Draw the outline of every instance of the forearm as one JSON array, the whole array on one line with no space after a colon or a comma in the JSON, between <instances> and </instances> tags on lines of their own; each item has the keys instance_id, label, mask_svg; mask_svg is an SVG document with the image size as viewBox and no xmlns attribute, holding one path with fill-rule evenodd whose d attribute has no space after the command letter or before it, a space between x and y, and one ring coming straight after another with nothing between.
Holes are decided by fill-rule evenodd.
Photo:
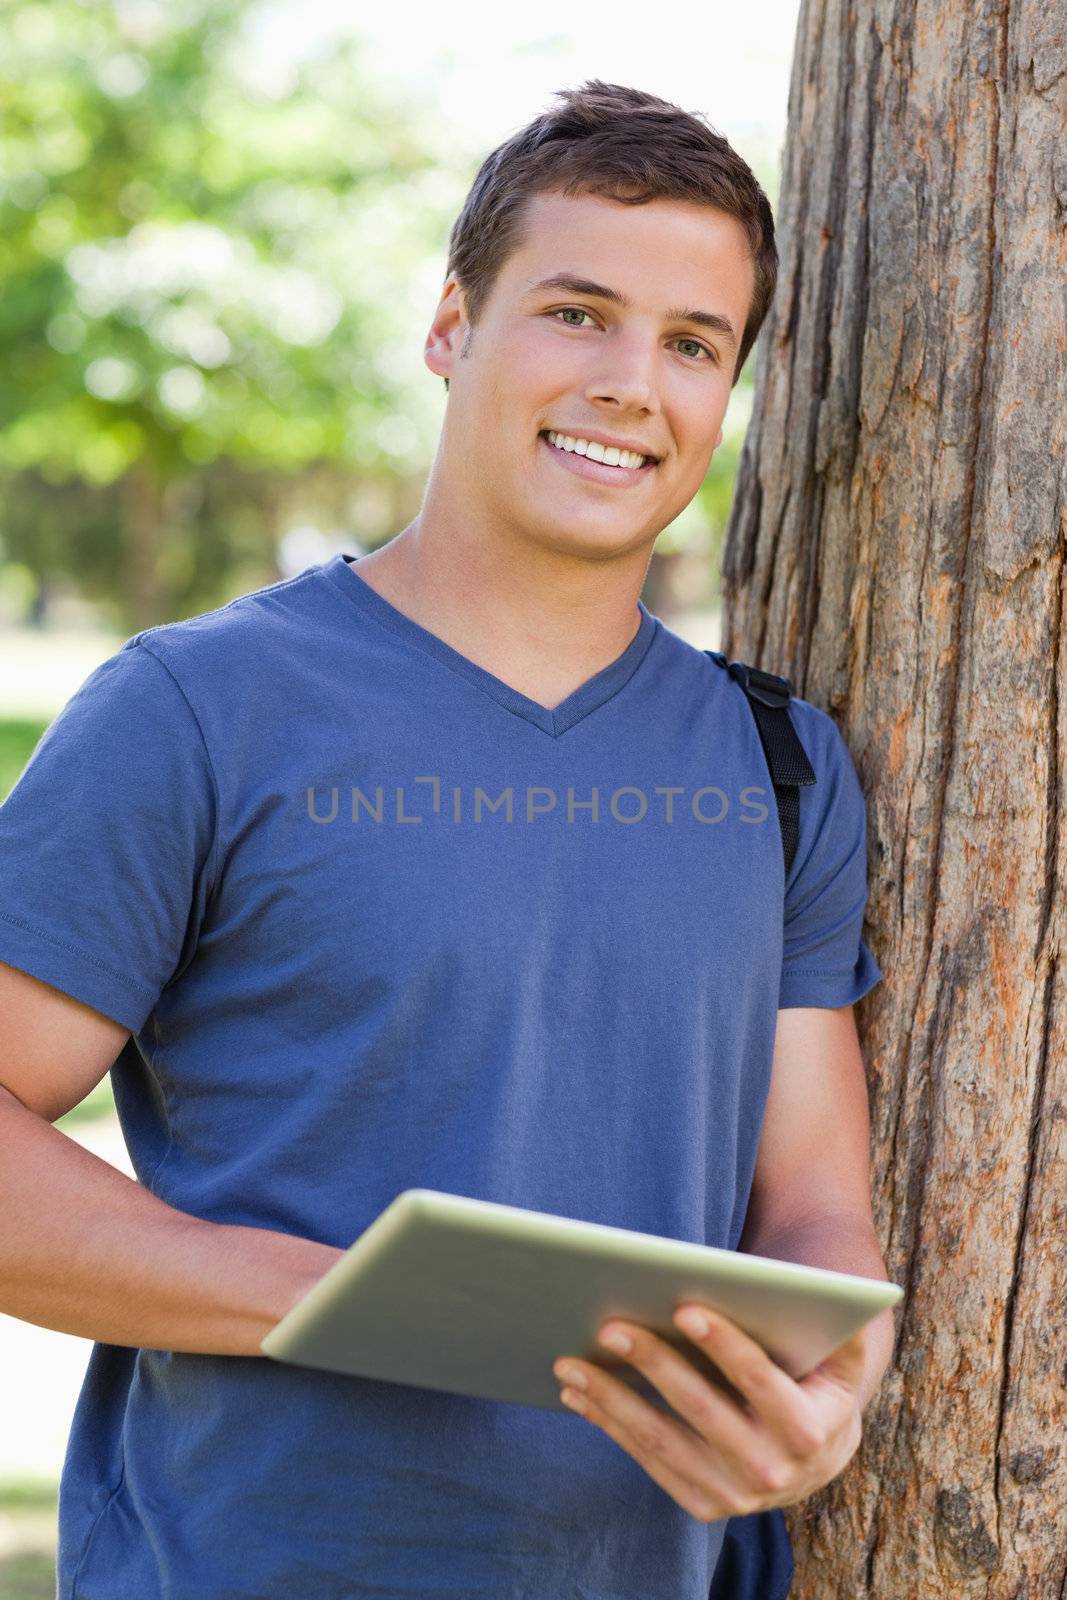
<instances>
[{"instance_id":1,"label":"forearm","mask_svg":"<svg viewBox=\"0 0 1067 1600\"><path fill-rule=\"evenodd\" d=\"M0 1311L38 1325L106 1343L163 1350L258 1356L261 1338L344 1252L326 1245L266 1229L210 1223L174 1209L0 1090Z\"/></svg>"},{"instance_id":2,"label":"forearm","mask_svg":"<svg viewBox=\"0 0 1067 1600\"><path fill-rule=\"evenodd\" d=\"M878 1242L872 1232L853 1218L827 1216L761 1236L745 1237L742 1248L747 1253L883 1280L888 1279ZM878 1389L892 1358L895 1340L894 1311L886 1309L868 1324L867 1362L861 1387L861 1410L865 1408Z\"/></svg>"}]
</instances>

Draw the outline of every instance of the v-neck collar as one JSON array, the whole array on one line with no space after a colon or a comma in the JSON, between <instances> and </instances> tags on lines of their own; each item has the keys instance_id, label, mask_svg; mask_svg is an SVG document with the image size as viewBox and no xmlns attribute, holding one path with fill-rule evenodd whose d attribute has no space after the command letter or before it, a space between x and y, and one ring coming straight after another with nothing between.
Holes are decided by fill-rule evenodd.
<instances>
[{"instance_id":1,"label":"v-neck collar","mask_svg":"<svg viewBox=\"0 0 1067 1600\"><path fill-rule=\"evenodd\" d=\"M649 648L660 624L639 598L637 604L641 619L637 632L622 654L585 682L554 708L548 708L524 695L466 657L392 605L359 575L355 558L342 552L323 564L322 571L357 608L388 631L469 681L512 713L525 719L555 738L572 727L618 692L635 672Z\"/></svg>"}]
</instances>

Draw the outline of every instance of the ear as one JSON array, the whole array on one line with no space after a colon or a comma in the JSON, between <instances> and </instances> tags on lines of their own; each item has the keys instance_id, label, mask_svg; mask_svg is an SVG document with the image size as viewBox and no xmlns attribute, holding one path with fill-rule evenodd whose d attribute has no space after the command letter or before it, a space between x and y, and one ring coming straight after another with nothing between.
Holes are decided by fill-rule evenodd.
<instances>
[{"instance_id":1,"label":"ear","mask_svg":"<svg viewBox=\"0 0 1067 1600\"><path fill-rule=\"evenodd\" d=\"M454 362L458 355L468 326L465 311L465 294L454 277L450 277L447 281L424 346L424 359L427 366L435 375L447 378L451 376Z\"/></svg>"}]
</instances>

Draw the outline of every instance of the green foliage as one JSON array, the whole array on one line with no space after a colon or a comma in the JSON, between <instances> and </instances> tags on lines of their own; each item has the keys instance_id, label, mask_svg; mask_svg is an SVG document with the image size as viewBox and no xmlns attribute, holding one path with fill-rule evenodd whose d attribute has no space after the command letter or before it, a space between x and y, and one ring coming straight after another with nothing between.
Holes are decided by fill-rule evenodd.
<instances>
[{"instance_id":1,"label":"green foliage","mask_svg":"<svg viewBox=\"0 0 1067 1600\"><path fill-rule=\"evenodd\" d=\"M412 472L429 444L433 407L413 408L398 350L402 340L417 363L421 348L410 305L394 289L439 250L462 189L445 181L414 107L386 104L362 68L358 44L343 36L326 56L309 59L281 86L250 82L245 71L257 9L227 0L132 6L53 0L7 7L0 79L6 142L0 179L0 357L7 380L0 392L0 532L7 555L44 574L76 573L85 594L123 597L114 620L132 627L214 602L222 576L237 561L270 564L279 484L315 467L337 476Z\"/></svg>"},{"instance_id":2,"label":"green foliage","mask_svg":"<svg viewBox=\"0 0 1067 1600\"><path fill-rule=\"evenodd\" d=\"M0 107L5 129L0 174L0 559L22 564L43 580L69 579L119 633L194 614L277 577L277 540L295 522L355 528L357 541L371 544L393 531L392 510L412 505L432 455L445 396L422 365L422 342L441 284L449 228L484 151L459 151L432 97L408 101L383 91L363 62L358 36L342 29L322 51L294 64L267 56L256 41L268 9L242 0L8 0L0 59ZM661 537L660 550L707 549L714 570L728 512L752 381L752 359L733 396L726 437L693 504ZM386 526L365 526L363 506L375 505ZM766 161L753 161L773 202Z\"/></svg>"}]
</instances>

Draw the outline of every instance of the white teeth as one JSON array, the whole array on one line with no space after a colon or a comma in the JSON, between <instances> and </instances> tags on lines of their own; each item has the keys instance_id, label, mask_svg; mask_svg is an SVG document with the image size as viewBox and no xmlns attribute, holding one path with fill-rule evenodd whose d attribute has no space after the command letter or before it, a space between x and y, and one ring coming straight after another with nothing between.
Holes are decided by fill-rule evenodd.
<instances>
[{"instance_id":1,"label":"white teeth","mask_svg":"<svg viewBox=\"0 0 1067 1600\"><path fill-rule=\"evenodd\" d=\"M643 466L647 458L635 452L619 449L615 447L605 447L597 443L549 431L547 437L554 446L612 466L620 466L632 469Z\"/></svg>"}]
</instances>

